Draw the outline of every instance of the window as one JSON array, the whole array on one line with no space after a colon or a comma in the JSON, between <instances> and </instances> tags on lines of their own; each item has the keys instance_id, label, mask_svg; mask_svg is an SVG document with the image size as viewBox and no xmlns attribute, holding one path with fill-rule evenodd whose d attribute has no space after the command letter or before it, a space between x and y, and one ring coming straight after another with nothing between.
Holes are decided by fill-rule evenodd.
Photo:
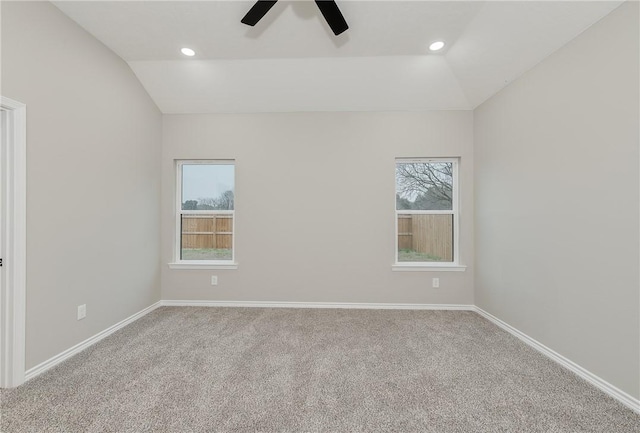
<instances>
[{"instance_id":1,"label":"window","mask_svg":"<svg viewBox=\"0 0 640 433\"><path fill-rule=\"evenodd\" d=\"M414 266L450 266L458 263L458 186L458 159L397 159L395 175L396 183L396 264Z\"/></svg>"},{"instance_id":2,"label":"window","mask_svg":"<svg viewBox=\"0 0 640 433\"><path fill-rule=\"evenodd\" d=\"M176 264L204 265L229 264L234 263L235 195L235 161L225 160L177 161L177 195Z\"/></svg>"}]
</instances>

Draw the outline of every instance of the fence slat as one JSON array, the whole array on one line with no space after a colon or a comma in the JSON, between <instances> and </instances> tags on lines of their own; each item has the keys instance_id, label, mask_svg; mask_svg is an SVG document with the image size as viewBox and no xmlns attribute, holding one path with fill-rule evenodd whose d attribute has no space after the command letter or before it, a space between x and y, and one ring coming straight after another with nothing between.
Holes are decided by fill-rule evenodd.
<instances>
[{"instance_id":1,"label":"fence slat","mask_svg":"<svg viewBox=\"0 0 640 433\"><path fill-rule=\"evenodd\" d=\"M453 261L453 216L449 214L400 214L398 217L398 250L411 250L420 253L427 254L441 261Z\"/></svg>"},{"instance_id":2,"label":"fence slat","mask_svg":"<svg viewBox=\"0 0 640 433\"><path fill-rule=\"evenodd\" d=\"M222 214L220 215L182 215L182 248L213 249L232 249L233 223L233 215Z\"/></svg>"}]
</instances>

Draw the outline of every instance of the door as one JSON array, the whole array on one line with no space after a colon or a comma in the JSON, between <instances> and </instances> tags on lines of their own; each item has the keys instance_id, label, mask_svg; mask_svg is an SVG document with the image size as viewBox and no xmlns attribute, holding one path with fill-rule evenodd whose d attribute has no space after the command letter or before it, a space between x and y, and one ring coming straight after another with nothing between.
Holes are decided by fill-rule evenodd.
<instances>
[{"instance_id":1,"label":"door","mask_svg":"<svg viewBox=\"0 0 640 433\"><path fill-rule=\"evenodd\" d=\"M0 257L2 261L0 268L0 387L15 387L24 382L25 374L25 309L26 287L26 105L1 96L0 115Z\"/></svg>"},{"instance_id":2,"label":"door","mask_svg":"<svg viewBox=\"0 0 640 433\"><path fill-rule=\"evenodd\" d=\"M10 350L8 342L10 341L9 329L5 323L9 313L5 309L8 299L7 293L9 289L6 279L3 263L6 258L6 233L8 228L6 224L8 208L6 201L6 188L8 183L4 176L7 171L5 166L7 163L7 152L9 136L9 123L8 125L9 112L2 107L0 110L0 132L1 136L0 141L0 262L0 302L2 306L0 310L0 351L2 351L0 358L0 383L3 388L10 384L10 371L10 361L6 360L10 353L3 353Z\"/></svg>"}]
</instances>

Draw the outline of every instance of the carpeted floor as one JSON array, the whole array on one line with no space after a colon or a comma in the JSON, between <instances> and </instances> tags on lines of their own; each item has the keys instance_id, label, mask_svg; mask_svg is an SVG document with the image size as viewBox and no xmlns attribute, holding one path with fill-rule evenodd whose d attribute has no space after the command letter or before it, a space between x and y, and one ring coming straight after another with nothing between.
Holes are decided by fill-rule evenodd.
<instances>
[{"instance_id":1,"label":"carpeted floor","mask_svg":"<svg viewBox=\"0 0 640 433\"><path fill-rule=\"evenodd\" d=\"M361 310L162 307L55 368L14 390L2 390L0 431L5 433L84 432L438 432L640 432L639 416L473 312Z\"/></svg>"}]
</instances>

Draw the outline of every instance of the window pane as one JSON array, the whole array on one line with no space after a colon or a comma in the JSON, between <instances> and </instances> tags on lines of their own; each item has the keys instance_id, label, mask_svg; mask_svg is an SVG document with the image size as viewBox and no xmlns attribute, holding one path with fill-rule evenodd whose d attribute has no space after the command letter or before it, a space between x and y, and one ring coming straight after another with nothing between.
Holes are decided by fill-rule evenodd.
<instances>
[{"instance_id":1,"label":"window pane","mask_svg":"<svg viewBox=\"0 0 640 433\"><path fill-rule=\"evenodd\" d=\"M181 260L232 260L233 215L229 214L213 214L211 215L182 215L181 226Z\"/></svg>"},{"instance_id":2,"label":"window pane","mask_svg":"<svg viewBox=\"0 0 640 433\"><path fill-rule=\"evenodd\" d=\"M453 262L453 214L398 214L398 262Z\"/></svg>"},{"instance_id":3,"label":"window pane","mask_svg":"<svg viewBox=\"0 0 640 433\"><path fill-rule=\"evenodd\" d=\"M452 210L453 184L453 163L449 162L397 162L396 167L396 210Z\"/></svg>"},{"instance_id":4,"label":"window pane","mask_svg":"<svg viewBox=\"0 0 640 433\"><path fill-rule=\"evenodd\" d=\"M183 164L182 169L182 210L234 210L234 164Z\"/></svg>"}]
</instances>

